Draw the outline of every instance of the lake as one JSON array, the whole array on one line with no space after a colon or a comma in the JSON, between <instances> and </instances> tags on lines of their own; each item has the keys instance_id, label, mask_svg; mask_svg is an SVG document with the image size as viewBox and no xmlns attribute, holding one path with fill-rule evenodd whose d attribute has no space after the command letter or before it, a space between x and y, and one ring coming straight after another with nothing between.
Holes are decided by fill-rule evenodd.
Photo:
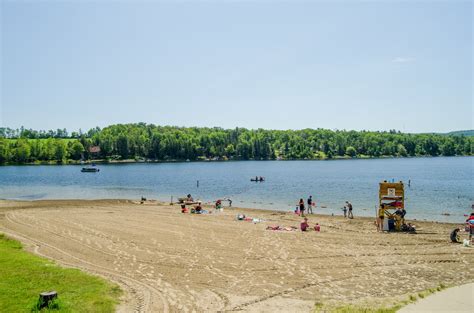
<instances>
[{"instance_id":1,"label":"lake","mask_svg":"<svg viewBox=\"0 0 474 313\"><path fill-rule=\"evenodd\" d=\"M117 198L138 199L142 196L166 201L189 194L206 202L226 197L231 198L234 206L270 209L285 211L293 210L298 200L312 195L318 207L315 212L327 214L342 214L341 208L347 199L353 203L355 215L375 216L375 206L378 200L378 183L383 180L411 181L411 187L406 186L406 200L407 218L454 222L461 222L465 220L464 214L469 213L474 202L474 157L438 157L434 158L413 158L319 161L248 161L210 162L110 164L98 165L100 173L81 173L79 165L7 166L0 167L0 198L29 200L44 199L86 199ZM250 177L265 176L266 182L250 182Z\"/></svg>"}]
</instances>

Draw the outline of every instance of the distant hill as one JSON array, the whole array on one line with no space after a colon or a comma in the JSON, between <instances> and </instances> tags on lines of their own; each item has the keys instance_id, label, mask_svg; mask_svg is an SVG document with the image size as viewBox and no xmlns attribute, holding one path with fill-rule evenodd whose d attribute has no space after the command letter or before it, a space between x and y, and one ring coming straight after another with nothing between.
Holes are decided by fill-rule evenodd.
<instances>
[{"instance_id":1,"label":"distant hill","mask_svg":"<svg viewBox=\"0 0 474 313\"><path fill-rule=\"evenodd\" d=\"M474 136L474 130L462 130L458 131L454 131L447 133L446 134L446 135L455 136Z\"/></svg>"}]
</instances>

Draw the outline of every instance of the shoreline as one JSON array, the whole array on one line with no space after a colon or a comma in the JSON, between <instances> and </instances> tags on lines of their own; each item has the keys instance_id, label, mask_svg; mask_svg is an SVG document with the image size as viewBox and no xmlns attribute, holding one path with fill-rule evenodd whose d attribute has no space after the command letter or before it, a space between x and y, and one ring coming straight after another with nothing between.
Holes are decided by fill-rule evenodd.
<instances>
[{"instance_id":1,"label":"shoreline","mask_svg":"<svg viewBox=\"0 0 474 313\"><path fill-rule=\"evenodd\" d=\"M357 157L341 156L330 158L302 159L265 159L261 160L255 159L221 159L215 160L211 159L195 160L178 160L180 159L172 160L140 160L132 159L118 160L96 159L86 160L81 163L81 161L71 160L66 160L66 162L50 161L40 161L25 163L8 163L0 164L0 168L3 166L24 166L47 165L55 166L74 165L102 164L103 165L109 164L113 165L124 164L156 164L179 163L187 163L230 162L241 162L254 161L258 162L277 161L281 162L300 161L333 161L356 160L375 160L398 159L420 159L427 158L431 159L436 158L451 158L474 157L474 153L473 155L463 155L445 156L441 155L437 156L424 155L416 156L381 156L377 157L373 156L361 156Z\"/></svg>"},{"instance_id":2,"label":"shoreline","mask_svg":"<svg viewBox=\"0 0 474 313\"><path fill-rule=\"evenodd\" d=\"M69 198L62 199L58 198L36 199L0 198L0 202L27 202L31 203L38 202L61 202L65 201L72 202L100 202L115 201L136 204L140 200L129 198L93 198L89 199ZM293 212L292 210L276 210L263 207L259 208L258 207L242 206L235 205L231 207L224 205L223 208L232 210L236 209L256 212L263 211L281 214L282 213L289 214ZM462 217L462 221L458 222L441 221L425 219L407 218L406 221L413 223L413 222L434 223L439 224L460 225L465 225L464 221L468 214L460 214L457 216ZM148 199L147 197L146 205L150 205L154 204L159 205L173 206L178 207L179 205L176 201L172 204L168 201L160 199ZM313 209L318 211L314 214L307 214L307 216L312 216L339 217L343 217L342 213L338 214L327 213L321 212L321 209L327 209L318 207ZM373 216L359 215L355 214L355 219L376 220L375 212ZM203 201L203 207L208 208L214 207L212 203L208 201ZM445 216L444 214L440 214L440 216ZM451 214L450 216L455 216Z\"/></svg>"}]
</instances>

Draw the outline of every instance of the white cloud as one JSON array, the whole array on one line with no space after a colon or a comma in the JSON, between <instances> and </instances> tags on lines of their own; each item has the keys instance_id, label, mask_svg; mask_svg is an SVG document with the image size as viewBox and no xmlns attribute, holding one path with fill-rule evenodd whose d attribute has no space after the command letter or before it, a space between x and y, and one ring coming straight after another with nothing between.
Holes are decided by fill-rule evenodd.
<instances>
[{"instance_id":1,"label":"white cloud","mask_svg":"<svg viewBox=\"0 0 474 313\"><path fill-rule=\"evenodd\" d=\"M392 62L397 63L404 63L413 62L414 60L414 58L406 57L397 57L393 59L392 58Z\"/></svg>"}]
</instances>

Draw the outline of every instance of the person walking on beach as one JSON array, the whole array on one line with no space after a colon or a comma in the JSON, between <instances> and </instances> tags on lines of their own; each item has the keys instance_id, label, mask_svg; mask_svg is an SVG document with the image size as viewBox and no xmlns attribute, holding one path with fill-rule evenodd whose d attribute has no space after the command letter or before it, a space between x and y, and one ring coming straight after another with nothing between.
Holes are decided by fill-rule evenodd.
<instances>
[{"instance_id":1,"label":"person walking on beach","mask_svg":"<svg viewBox=\"0 0 474 313\"><path fill-rule=\"evenodd\" d=\"M313 214L312 206L313 200L312 201L312 197L311 194L307 200L307 204L308 206L307 210L308 214Z\"/></svg>"},{"instance_id":2,"label":"person walking on beach","mask_svg":"<svg viewBox=\"0 0 474 313\"><path fill-rule=\"evenodd\" d=\"M348 218L353 219L354 217L353 218L353 213L352 211L353 207L351 203L348 201L346 201L346 205L348 209Z\"/></svg>"},{"instance_id":3,"label":"person walking on beach","mask_svg":"<svg viewBox=\"0 0 474 313\"><path fill-rule=\"evenodd\" d=\"M304 216L305 207L303 199L301 198L299 202L299 208L301 217L302 216Z\"/></svg>"}]
</instances>

